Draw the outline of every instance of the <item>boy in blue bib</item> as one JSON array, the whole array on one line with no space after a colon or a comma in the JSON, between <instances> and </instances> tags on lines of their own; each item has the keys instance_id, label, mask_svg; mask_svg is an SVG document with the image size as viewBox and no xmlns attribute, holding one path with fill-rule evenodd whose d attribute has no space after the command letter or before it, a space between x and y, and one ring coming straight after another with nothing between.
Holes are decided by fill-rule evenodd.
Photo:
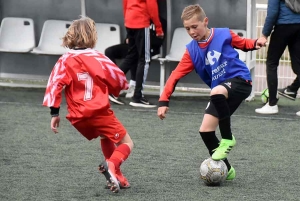
<instances>
[{"instance_id":1,"label":"boy in blue bib","mask_svg":"<svg viewBox=\"0 0 300 201\"><path fill-rule=\"evenodd\" d=\"M193 39L186 47L187 48L181 60L176 68L171 74L166 83L163 91L159 99L159 107L157 113L160 119L164 119L169 108L169 101L172 94L178 81L183 77L194 70L200 77L211 89L210 96L210 100L207 106L199 132L213 160L223 160L228 168L228 173L227 180L233 180L235 177L235 170L229 163L227 156L230 151L235 145L236 141L231 131L231 116L243 101L250 95L252 88L252 82L250 72L244 62L239 59L239 55L235 48L245 51L260 49L264 44L259 40L248 39L240 37L228 28L208 28L208 19L203 9L198 4L188 6L184 9L181 18L188 33ZM215 132L218 125L222 138L220 142L216 136Z\"/></svg>"}]
</instances>

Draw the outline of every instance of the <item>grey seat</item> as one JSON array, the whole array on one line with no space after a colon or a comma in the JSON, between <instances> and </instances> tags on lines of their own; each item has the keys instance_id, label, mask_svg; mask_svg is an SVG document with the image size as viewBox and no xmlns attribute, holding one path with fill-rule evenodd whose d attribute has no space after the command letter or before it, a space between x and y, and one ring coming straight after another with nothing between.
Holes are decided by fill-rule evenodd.
<instances>
[{"instance_id":1,"label":"grey seat","mask_svg":"<svg viewBox=\"0 0 300 201\"><path fill-rule=\"evenodd\" d=\"M71 21L53 20L48 20L44 23L40 39L38 46L31 51L31 53L37 54L56 55L61 55L68 51L68 49L61 46L62 42L62 37L64 36L72 22Z\"/></svg>"},{"instance_id":2,"label":"grey seat","mask_svg":"<svg viewBox=\"0 0 300 201\"><path fill-rule=\"evenodd\" d=\"M0 30L0 51L5 52L12 52L23 53L30 52L35 46L35 44L34 23L32 19L28 18L7 17L2 19Z\"/></svg>"},{"instance_id":3,"label":"grey seat","mask_svg":"<svg viewBox=\"0 0 300 201\"><path fill-rule=\"evenodd\" d=\"M186 49L186 46L192 39L188 34L185 28L181 27L175 29L173 35L171 44L170 51L166 56L165 58L159 58L160 64L160 95L162 92L164 87L165 81L165 74L166 68L165 63L168 62L179 62L181 59Z\"/></svg>"},{"instance_id":4,"label":"grey seat","mask_svg":"<svg viewBox=\"0 0 300 201\"><path fill-rule=\"evenodd\" d=\"M105 49L111 46L116 45L121 43L120 34L120 29L119 25L115 24L103 23L96 23L97 34L98 38L95 48L97 50L102 53L104 53Z\"/></svg>"}]
</instances>

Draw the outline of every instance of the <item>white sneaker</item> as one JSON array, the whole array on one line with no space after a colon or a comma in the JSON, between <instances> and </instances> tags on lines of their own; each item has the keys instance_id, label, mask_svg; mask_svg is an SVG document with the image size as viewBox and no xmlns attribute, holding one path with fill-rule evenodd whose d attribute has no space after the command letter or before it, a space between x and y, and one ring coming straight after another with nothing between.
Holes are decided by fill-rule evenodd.
<instances>
[{"instance_id":1,"label":"white sneaker","mask_svg":"<svg viewBox=\"0 0 300 201\"><path fill-rule=\"evenodd\" d=\"M278 107L277 105L271 106L270 107L269 103L268 103L261 108L255 109L255 112L261 114L277 114L278 112Z\"/></svg>"},{"instance_id":2,"label":"white sneaker","mask_svg":"<svg viewBox=\"0 0 300 201\"><path fill-rule=\"evenodd\" d=\"M134 94L135 86L131 85L127 91L125 98L132 98Z\"/></svg>"},{"instance_id":3,"label":"white sneaker","mask_svg":"<svg viewBox=\"0 0 300 201\"><path fill-rule=\"evenodd\" d=\"M300 111L299 111L295 114L298 116L300 116Z\"/></svg>"}]
</instances>

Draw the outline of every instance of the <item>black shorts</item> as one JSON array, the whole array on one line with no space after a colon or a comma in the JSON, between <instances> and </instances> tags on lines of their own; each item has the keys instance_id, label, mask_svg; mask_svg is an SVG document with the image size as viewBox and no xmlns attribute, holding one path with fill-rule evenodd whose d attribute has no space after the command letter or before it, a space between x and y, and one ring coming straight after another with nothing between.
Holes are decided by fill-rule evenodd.
<instances>
[{"instance_id":1,"label":"black shorts","mask_svg":"<svg viewBox=\"0 0 300 201\"><path fill-rule=\"evenodd\" d=\"M227 102L229 106L230 111L230 115L232 115L242 102L251 94L252 88L252 82L238 77L234 78L231 78L220 84L226 88L228 92L228 97ZM208 104L207 108L205 109L205 113L213 116L218 117L218 114L214 106L211 101Z\"/></svg>"}]
</instances>

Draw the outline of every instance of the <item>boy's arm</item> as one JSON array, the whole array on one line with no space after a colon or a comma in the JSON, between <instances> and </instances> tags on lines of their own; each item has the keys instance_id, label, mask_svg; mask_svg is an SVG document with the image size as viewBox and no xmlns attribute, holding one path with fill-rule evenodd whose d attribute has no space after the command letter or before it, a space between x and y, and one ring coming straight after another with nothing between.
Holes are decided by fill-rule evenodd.
<instances>
[{"instance_id":1,"label":"boy's arm","mask_svg":"<svg viewBox=\"0 0 300 201\"><path fill-rule=\"evenodd\" d=\"M103 81L106 85L108 88L109 94L113 94L114 96L118 97L121 90L125 90L129 88L128 83L125 75L123 71L111 61L107 59L107 61L106 62L102 62L101 64L105 78Z\"/></svg>"},{"instance_id":2,"label":"boy's arm","mask_svg":"<svg viewBox=\"0 0 300 201\"><path fill-rule=\"evenodd\" d=\"M169 106L169 103L170 97L175 89L177 82L183 77L194 70L194 67L189 54L187 50L186 50L181 60L175 69L171 74L168 79L166 83L163 91L159 99L159 107L162 106Z\"/></svg>"},{"instance_id":3,"label":"boy's arm","mask_svg":"<svg viewBox=\"0 0 300 201\"><path fill-rule=\"evenodd\" d=\"M43 106L49 107L50 109L50 115L54 117L59 115L59 110L62 98L61 93L63 89L67 82L68 78L64 64L62 62L62 58L60 58L55 65L50 75L46 89L45 96L44 94Z\"/></svg>"},{"instance_id":4,"label":"boy's arm","mask_svg":"<svg viewBox=\"0 0 300 201\"><path fill-rule=\"evenodd\" d=\"M232 37L232 41L231 45L235 48L239 49L246 52L249 51L259 49L256 46L256 39L250 39L241 37L235 33L231 30L230 29L230 33Z\"/></svg>"},{"instance_id":5,"label":"boy's arm","mask_svg":"<svg viewBox=\"0 0 300 201\"><path fill-rule=\"evenodd\" d=\"M89 73L93 77L97 77L101 82L105 84L108 90L108 93L118 97L121 90L123 90L128 89L128 85L125 74L124 73L118 66L107 57L103 54L98 52L97 56L96 54L92 56L87 56L82 54L76 57L81 60L77 62L79 62L83 64L87 68Z\"/></svg>"}]
</instances>

